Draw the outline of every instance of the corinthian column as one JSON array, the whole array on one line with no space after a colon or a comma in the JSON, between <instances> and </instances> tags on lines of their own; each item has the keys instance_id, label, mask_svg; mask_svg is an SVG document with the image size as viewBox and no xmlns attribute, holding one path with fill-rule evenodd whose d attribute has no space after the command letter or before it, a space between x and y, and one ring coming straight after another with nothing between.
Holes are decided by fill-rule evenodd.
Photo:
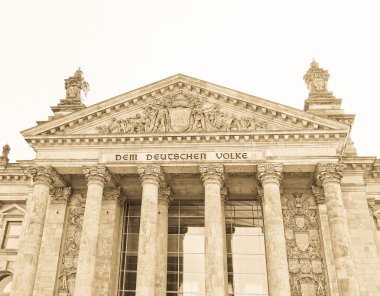
<instances>
[{"instance_id":1,"label":"corinthian column","mask_svg":"<svg viewBox=\"0 0 380 296\"><path fill-rule=\"evenodd\" d=\"M227 259L225 225L224 206L224 200L221 194L221 190L224 180L224 170L223 165L217 164L207 164L203 165L200 165L201 178L205 187L205 248L206 296L219 296L228 295Z\"/></svg>"},{"instance_id":2,"label":"corinthian column","mask_svg":"<svg viewBox=\"0 0 380 296\"><path fill-rule=\"evenodd\" d=\"M24 231L21 244L19 250L14 276L12 291L11 295L16 296L32 295L35 280L40 249L44 226L49 195L49 190L52 185L59 177L51 167L35 167L29 169L28 172L32 177L34 184L33 193L27 211L23 225L24 227Z\"/></svg>"},{"instance_id":3,"label":"corinthian column","mask_svg":"<svg viewBox=\"0 0 380 296\"><path fill-rule=\"evenodd\" d=\"M268 279L268 283L269 295L284 296L291 296L290 289L288 266L284 228L280 192L280 182L282 178L282 174L283 168L282 164L274 163L267 163L257 165L257 176L262 184L263 192L262 202L264 223L264 233L266 252Z\"/></svg>"},{"instance_id":4,"label":"corinthian column","mask_svg":"<svg viewBox=\"0 0 380 296\"><path fill-rule=\"evenodd\" d=\"M158 195L158 209L157 232L157 251L156 274L156 295L166 295L167 275L167 259L168 237L168 210L169 204L171 200L171 191L169 187L160 187Z\"/></svg>"},{"instance_id":5,"label":"corinthian column","mask_svg":"<svg viewBox=\"0 0 380 296\"><path fill-rule=\"evenodd\" d=\"M352 296L359 295L358 285L354 277L354 264L351 253L350 235L347 223L346 214L343 204L340 182L342 178L343 165L338 163L321 163L317 165L317 179L322 185L324 190L327 209L327 213L331 237L332 249L336 274L338 282L339 291L341 295Z\"/></svg>"},{"instance_id":6,"label":"corinthian column","mask_svg":"<svg viewBox=\"0 0 380 296\"><path fill-rule=\"evenodd\" d=\"M104 186L109 181L111 177L106 168L102 166L92 166L90 167L84 167L83 170L87 183L87 194L86 201L80 245L74 293L75 296L89 296L93 295L93 289L95 281L96 252L99 232L101 207Z\"/></svg>"},{"instance_id":7,"label":"corinthian column","mask_svg":"<svg viewBox=\"0 0 380 296\"><path fill-rule=\"evenodd\" d=\"M163 172L160 166L156 165L138 165L137 170L140 175L140 179L143 187L142 194L141 214L138 251L138 257L136 291L136 296L155 296L156 286L156 278L157 238L158 199L158 192L159 184L164 178Z\"/></svg>"}]
</instances>

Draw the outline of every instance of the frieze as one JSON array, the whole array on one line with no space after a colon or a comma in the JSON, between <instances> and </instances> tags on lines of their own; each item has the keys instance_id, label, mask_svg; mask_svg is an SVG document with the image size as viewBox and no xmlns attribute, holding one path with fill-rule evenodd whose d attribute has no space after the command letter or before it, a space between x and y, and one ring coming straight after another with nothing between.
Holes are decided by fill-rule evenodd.
<instances>
[{"instance_id":1,"label":"frieze","mask_svg":"<svg viewBox=\"0 0 380 296\"><path fill-rule=\"evenodd\" d=\"M291 194L287 194L283 196L286 206L283 211L283 215L289 268L291 292L293 296L326 296L326 284L323 259L320 245L319 230L317 211L317 206L315 198L309 194L295 192Z\"/></svg>"},{"instance_id":2,"label":"frieze","mask_svg":"<svg viewBox=\"0 0 380 296\"><path fill-rule=\"evenodd\" d=\"M267 122L259 120L250 116L238 116L229 114L221 110L220 106L206 101L205 98L180 91L176 94L155 99L154 102L144 107L142 113L138 113L133 116L122 119L113 118L109 124L98 126L96 128L99 133L106 134L128 134L151 133L183 132L228 131L251 131L264 130L270 128Z\"/></svg>"}]
</instances>

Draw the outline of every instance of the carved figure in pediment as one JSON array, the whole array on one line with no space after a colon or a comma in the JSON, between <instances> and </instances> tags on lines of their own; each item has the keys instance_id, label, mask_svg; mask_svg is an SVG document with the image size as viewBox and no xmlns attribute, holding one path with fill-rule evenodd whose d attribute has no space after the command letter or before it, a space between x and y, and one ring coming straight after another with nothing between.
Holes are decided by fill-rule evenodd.
<instances>
[{"instance_id":1,"label":"carved figure in pediment","mask_svg":"<svg viewBox=\"0 0 380 296\"><path fill-rule=\"evenodd\" d=\"M220 106L209 102L205 102L203 98L187 94L181 92L170 96L163 97L146 106L143 107L143 115L138 113L131 117L120 119L113 118L109 124L96 127L99 132L104 134L127 133L143 133L158 132L156 133L194 131L198 132L211 131L251 131L264 129L269 127L265 121L258 121L252 117L239 117L235 115L230 116L226 113L221 111Z\"/></svg>"}]
</instances>

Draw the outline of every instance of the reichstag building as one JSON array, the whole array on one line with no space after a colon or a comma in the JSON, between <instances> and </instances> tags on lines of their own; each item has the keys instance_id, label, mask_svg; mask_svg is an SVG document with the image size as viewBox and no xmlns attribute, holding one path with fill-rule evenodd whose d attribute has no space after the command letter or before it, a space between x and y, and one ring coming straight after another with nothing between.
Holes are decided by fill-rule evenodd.
<instances>
[{"instance_id":1,"label":"reichstag building","mask_svg":"<svg viewBox=\"0 0 380 296\"><path fill-rule=\"evenodd\" d=\"M9 162L10 147L5 142L0 160L0 296L88 296L92 295L133 296L254 296L380 296L380 161L374 157L358 156L350 135L355 116L344 112L340 101L328 88L329 72L313 61L303 78L310 93L304 102L304 109L300 110L180 74L173 76L90 106L84 106L81 96L90 89L80 69L64 81L66 95L52 107L52 116L21 133L36 154L35 159Z\"/></svg>"}]
</instances>

